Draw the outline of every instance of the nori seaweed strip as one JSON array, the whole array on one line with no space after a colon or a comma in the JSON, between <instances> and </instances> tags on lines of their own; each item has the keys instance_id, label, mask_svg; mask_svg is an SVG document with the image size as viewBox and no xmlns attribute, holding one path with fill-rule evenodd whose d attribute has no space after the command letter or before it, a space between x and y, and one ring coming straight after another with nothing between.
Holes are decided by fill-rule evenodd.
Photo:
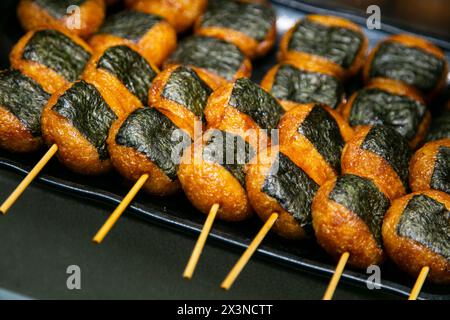
<instances>
[{"instance_id":1,"label":"nori seaweed strip","mask_svg":"<svg viewBox=\"0 0 450 320\"><path fill-rule=\"evenodd\" d=\"M446 138L450 138L450 111L445 110L443 114L433 119L428 133L426 137L426 142L438 140Z\"/></svg>"},{"instance_id":2,"label":"nori seaweed strip","mask_svg":"<svg viewBox=\"0 0 450 320\"><path fill-rule=\"evenodd\" d=\"M172 73L166 83L161 96L166 99L170 100L183 106L202 119L204 119L203 111L206 106L208 98L212 92L212 90L192 69L182 66L175 69Z\"/></svg>"},{"instance_id":3,"label":"nori seaweed strip","mask_svg":"<svg viewBox=\"0 0 450 320\"><path fill-rule=\"evenodd\" d=\"M61 19L65 16L69 14L66 10L71 6L79 6L83 5L86 0L34 0L33 2L41 8L43 9L53 17L57 19Z\"/></svg>"},{"instance_id":4,"label":"nori seaweed strip","mask_svg":"<svg viewBox=\"0 0 450 320\"><path fill-rule=\"evenodd\" d=\"M432 251L442 256L448 261L450 261L450 213L443 204L425 195L414 195L405 208L397 226L397 231L398 235L410 239L423 245Z\"/></svg>"},{"instance_id":5,"label":"nori seaweed strip","mask_svg":"<svg viewBox=\"0 0 450 320\"><path fill-rule=\"evenodd\" d=\"M380 247L382 247L382 241L381 230L384 216L390 205L390 201L374 184L371 180L350 174L346 174L337 178L334 188L329 194L329 199L343 206L358 216L368 227Z\"/></svg>"},{"instance_id":6,"label":"nori seaweed strip","mask_svg":"<svg viewBox=\"0 0 450 320\"><path fill-rule=\"evenodd\" d=\"M232 174L239 182L245 188L245 166L256 154L252 146L239 136L228 132L213 129L210 136L203 147L203 160L213 162L219 164Z\"/></svg>"},{"instance_id":7,"label":"nori seaweed strip","mask_svg":"<svg viewBox=\"0 0 450 320\"><path fill-rule=\"evenodd\" d=\"M97 63L97 67L105 70L119 79L129 91L139 98L140 101L145 105L148 101L148 92L151 86L153 80L157 73L145 59L137 52L125 45L112 47L107 49Z\"/></svg>"},{"instance_id":8,"label":"nori seaweed strip","mask_svg":"<svg viewBox=\"0 0 450 320\"><path fill-rule=\"evenodd\" d=\"M41 129L40 120L42 111L50 97L48 93L43 90L41 86L32 79L27 77L16 70L7 70L0 73L0 107L4 108L13 114L30 132L35 137L41 136Z\"/></svg>"},{"instance_id":9,"label":"nori seaweed strip","mask_svg":"<svg viewBox=\"0 0 450 320\"><path fill-rule=\"evenodd\" d=\"M157 166L173 181L177 179L178 160L184 150L187 146L182 143L191 142L190 137L183 131L177 127L164 115L154 108L147 108L140 108L135 111L124 121L115 138L117 144L135 149L138 152L144 155ZM172 156L175 150L179 151L176 161Z\"/></svg>"},{"instance_id":10,"label":"nori seaweed strip","mask_svg":"<svg viewBox=\"0 0 450 320\"><path fill-rule=\"evenodd\" d=\"M283 209L290 213L298 222L302 227L306 228L309 233L312 229L311 208L312 201L319 187L303 170L295 165L288 157L281 153L279 153L269 172L264 181L261 191L277 200Z\"/></svg>"},{"instance_id":11,"label":"nori seaweed strip","mask_svg":"<svg viewBox=\"0 0 450 320\"><path fill-rule=\"evenodd\" d=\"M22 59L32 61L43 65L53 70L70 82L77 80L91 56L90 54L64 34L55 30L42 30L36 32L29 41L25 47L23 52Z\"/></svg>"},{"instance_id":12,"label":"nori seaweed strip","mask_svg":"<svg viewBox=\"0 0 450 320\"><path fill-rule=\"evenodd\" d=\"M107 18L105 22L97 33L100 34L108 34L127 39L135 43L136 43L155 25L163 20L163 18L157 15L149 14L138 11L122 11Z\"/></svg>"},{"instance_id":13,"label":"nori seaweed strip","mask_svg":"<svg viewBox=\"0 0 450 320\"><path fill-rule=\"evenodd\" d=\"M202 17L201 24L202 27L220 27L235 30L243 33L259 42L263 41L266 37L272 26L275 20L275 13L269 6L256 3L247 3L239 1L229 0L209 0L207 11L205 13Z\"/></svg>"},{"instance_id":14,"label":"nori seaweed strip","mask_svg":"<svg viewBox=\"0 0 450 320\"><path fill-rule=\"evenodd\" d=\"M430 183L431 188L445 192L450 194L450 148L445 146L440 146L436 155L436 159L433 172Z\"/></svg>"},{"instance_id":15,"label":"nori seaweed strip","mask_svg":"<svg viewBox=\"0 0 450 320\"><path fill-rule=\"evenodd\" d=\"M317 23L306 18L299 23L293 33L288 45L288 50L303 52L324 57L336 63L344 68L349 68L354 61L361 47L363 40L362 35L358 32L346 28L333 26L327 26Z\"/></svg>"},{"instance_id":16,"label":"nori seaweed strip","mask_svg":"<svg viewBox=\"0 0 450 320\"><path fill-rule=\"evenodd\" d=\"M241 51L234 45L221 40L209 37L195 36L191 36L180 43L175 51L166 62L176 64L181 64L203 68L226 79L226 80L231 81L241 66L245 57Z\"/></svg>"},{"instance_id":17,"label":"nori seaweed strip","mask_svg":"<svg viewBox=\"0 0 450 320\"><path fill-rule=\"evenodd\" d=\"M252 118L262 129L267 129L268 134L270 135L272 129L275 129L280 119L284 113L283 109L276 99L259 86L248 79L244 78L240 78L235 82L228 104L236 109Z\"/></svg>"},{"instance_id":18,"label":"nori seaweed strip","mask_svg":"<svg viewBox=\"0 0 450 320\"><path fill-rule=\"evenodd\" d=\"M365 125L386 125L393 128L408 140L412 140L415 136L418 128L422 120L426 110L426 106L419 102L406 96L393 94L376 88L368 88L359 91L352 105L349 120L350 126Z\"/></svg>"},{"instance_id":19,"label":"nori seaweed strip","mask_svg":"<svg viewBox=\"0 0 450 320\"><path fill-rule=\"evenodd\" d=\"M298 128L298 132L306 137L314 146L319 153L325 160L336 172L340 173L341 157L342 151L345 143L340 132L339 126L336 121L325 109L320 106L314 106L308 115Z\"/></svg>"},{"instance_id":20,"label":"nori seaweed strip","mask_svg":"<svg viewBox=\"0 0 450 320\"><path fill-rule=\"evenodd\" d=\"M338 79L330 75L315 72L311 72L299 69L289 64L282 64L279 68L276 74L273 85L271 89L271 94L276 98L280 100L286 100L301 103L308 103L312 102L324 104L332 108L336 108L341 101L344 90L342 85Z\"/></svg>"},{"instance_id":21,"label":"nori seaweed strip","mask_svg":"<svg viewBox=\"0 0 450 320\"><path fill-rule=\"evenodd\" d=\"M416 87L426 92L430 91L435 88L440 80L444 66L444 61L429 53L418 48L405 46L399 43L389 41L381 44L374 56L371 64L370 73L370 77L383 77L402 81L408 84Z\"/></svg>"},{"instance_id":22,"label":"nori seaweed strip","mask_svg":"<svg viewBox=\"0 0 450 320\"><path fill-rule=\"evenodd\" d=\"M101 160L106 160L109 156L106 145L106 140L108 136L109 130L113 122L117 117L107 104L98 90L92 85L84 81L80 81L72 85L65 93L61 95L56 103L52 108L52 110L68 120L98 151Z\"/></svg>"},{"instance_id":23,"label":"nori seaweed strip","mask_svg":"<svg viewBox=\"0 0 450 320\"><path fill-rule=\"evenodd\" d=\"M408 142L395 130L387 126L375 125L370 129L360 147L363 149L374 153L381 157L389 163L397 174L405 187L406 191L408 188L409 162L412 155Z\"/></svg>"}]
</instances>

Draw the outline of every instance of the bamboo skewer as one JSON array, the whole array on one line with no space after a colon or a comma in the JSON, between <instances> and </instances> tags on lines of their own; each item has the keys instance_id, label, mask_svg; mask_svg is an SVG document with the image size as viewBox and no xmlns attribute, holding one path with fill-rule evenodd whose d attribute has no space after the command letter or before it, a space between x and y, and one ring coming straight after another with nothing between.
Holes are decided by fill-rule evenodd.
<instances>
[{"instance_id":1,"label":"bamboo skewer","mask_svg":"<svg viewBox=\"0 0 450 320\"><path fill-rule=\"evenodd\" d=\"M346 264L350 255L349 252L344 252L341 256L336 268L336 269L331 280L323 297L323 300L331 300L333 296L340 279Z\"/></svg>"},{"instance_id":2,"label":"bamboo skewer","mask_svg":"<svg viewBox=\"0 0 450 320\"><path fill-rule=\"evenodd\" d=\"M42 170L50 160L51 160L58 150L58 147L55 143L46 153L41 159L35 166L22 181L0 207L0 213L5 215L11 207L13 205L26 189L33 181L36 177Z\"/></svg>"},{"instance_id":3,"label":"bamboo skewer","mask_svg":"<svg viewBox=\"0 0 450 320\"><path fill-rule=\"evenodd\" d=\"M429 268L430 267L426 266L422 268L419 275L411 292L409 296L408 300L416 300L420 292L425 281L429 272Z\"/></svg>"},{"instance_id":4,"label":"bamboo skewer","mask_svg":"<svg viewBox=\"0 0 450 320\"><path fill-rule=\"evenodd\" d=\"M261 229L238 261L229 273L223 282L222 281L221 287L226 290L229 290L239 275L250 259L261 243L276 221L279 215L277 213L273 213L265 223Z\"/></svg>"},{"instance_id":5,"label":"bamboo skewer","mask_svg":"<svg viewBox=\"0 0 450 320\"><path fill-rule=\"evenodd\" d=\"M94 243L99 244L101 243L120 217L130 204L136 196L137 194L142 188L149 178L149 174L143 174L139 179L132 188L112 214L110 215L108 219L103 226L102 226L94 237L93 240Z\"/></svg>"},{"instance_id":6,"label":"bamboo skewer","mask_svg":"<svg viewBox=\"0 0 450 320\"><path fill-rule=\"evenodd\" d=\"M206 241L211 229L219 208L219 204L214 204L211 208L206 220L199 237L183 274L184 279L191 279L195 270Z\"/></svg>"}]
</instances>

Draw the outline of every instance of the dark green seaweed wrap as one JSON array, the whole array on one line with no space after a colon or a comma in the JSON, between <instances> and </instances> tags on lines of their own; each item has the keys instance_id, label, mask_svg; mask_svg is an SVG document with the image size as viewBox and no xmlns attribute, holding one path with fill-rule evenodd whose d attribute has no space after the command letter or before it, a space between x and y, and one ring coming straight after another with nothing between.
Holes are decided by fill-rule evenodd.
<instances>
[{"instance_id":1,"label":"dark green seaweed wrap","mask_svg":"<svg viewBox=\"0 0 450 320\"><path fill-rule=\"evenodd\" d=\"M364 150L374 153L388 162L392 167L402 182L406 191L408 189L409 162L412 155L408 142L395 130L387 126L377 125L371 127L360 147Z\"/></svg>"},{"instance_id":2,"label":"dark green seaweed wrap","mask_svg":"<svg viewBox=\"0 0 450 320\"><path fill-rule=\"evenodd\" d=\"M261 129L266 129L269 136L271 134L271 130L276 128L280 119L284 113L284 110L275 98L259 86L250 80L245 78L240 78L235 83L229 100L228 105L235 108L241 112L247 115L255 121Z\"/></svg>"},{"instance_id":3,"label":"dark green seaweed wrap","mask_svg":"<svg viewBox=\"0 0 450 320\"><path fill-rule=\"evenodd\" d=\"M126 39L136 43L155 25L163 20L163 18L157 15L149 14L138 11L122 11L108 17L98 32L98 34L108 34Z\"/></svg>"},{"instance_id":4,"label":"dark green seaweed wrap","mask_svg":"<svg viewBox=\"0 0 450 320\"><path fill-rule=\"evenodd\" d=\"M97 150L101 160L106 160L109 156L107 149L106 142L110 128L114 120L118 118L105 101L99 91L92 85L84 81L80 81L73 84L66 92L61 95L56 103L52 108L53 111L59 114L70 122Z\"/></svg>"},{"instance_id":5,"label":"dark green seaweed wrap","mask_svg":"<svg viewBox=\"0 0 450 320\"><path fill-rule=\"evenodd\" d=\"M128 117L123 123L116 136L115 140L118 145L132 148L145 156L160 169L173 181L177 179L178 164L183 151L191 142L189 135L177 127L164 115L154 108L147 108L140 108L133 112Z\"/></svg>"},{"instance_id":6,"label":"dark green seaweed wrap","mask_svg":"<svg viewBox=\"0 0 450 320\"><path fill-rule=\"evenodd\" d=\"M277 99L291 101L298 103L317 103L324 104L334 109L338 106L342 99L344 91L342 84L336 77L326 74L308 71L299 69L289 64L282 64L279 68L275 76L271 90L271 94Z\"/></svg>"},{"instance_id":7,"label":"dark green seaweed wrap","mask_svg":"<svg viewBox=\"0 0 450 320\"><path fill-rule=\"evenodd\" d=\"M397 231L398 235L412 240L426 247L437 254L441 255L445 260L450 261L450 213L442 203L425 195L415 195L410 200L406 206L400 219L397 226Z\"/></svg>"},{"instance_id":8,"label":"dark green seaweed wrap","mask_svg":"<svg viewBox=\"0 0 450 320\"><path fill-rule=\"evenodd\" d=\"M341 158L342 151L345 143L336 120L322 107L318 104L312 108L310 112L300 125L297 131L308 139L318 152L333 169L338 173L340 172Z\"/></svg>"},{"instance_id":9,"label":"dark green seaweed wrap","mask_svg":"<svg viewBox=\"0 0 450 320\"><path fill-rule=\"evenodd\" d=\"M83 71L87 63L91 56L91 54L64 34L56 30L45 30L37 31L28 42L24 49L22 57L23 59L35 62L43 65L53 70L68 81L73 82L77 80Z\"/></svg>"},{"instance_id":10,"label":"dark green seaweed wrap","mask_svg":"<svg viewBox=\"0 0 450 320\"><path fill-rule=\"evenodd\" d=\"M86 0L34 0L34 3L43 9L53 17L57 19L62 19L66 15L71 13L67 11L70 6L79 6L83 5Z\"/></svg>"},{"instance_id":11,"label":"dark green seaweed wrap","mask_svg":"<svg viewBox=\"0 0 450 320\"><path fill-rule=\"evenodd\" d=\"M319 187L302 169L298 167L286 156L280 152L274 162L263 184L261 191L273 198L277 200L281 207L293 216L300 225L305 228L308 232L312 232L311 205L314 197Z\"/></svg>"},{"instance_id":12,"label":"dark green seaweed wrap","mask_svg":"<svg viewBox=\"0 0 450 320\"><path fill-rule=\"evenodd\" d=\"M50 96L50 95L43 90L41 86L32 79L15 70L8 70L0 72L0 108L4 108L16 117L35 138L41 135L41 129L40 120L42 111L46 104Z\"/></svg>"},{"instance_id":13,"label":"dark green seaweed wrap","mask_svg":"<svg viewBox=\"0 0 450 320\"><path fill-rule=\"evenodd\" d=\"M445 146L440 146L436 155L436 159L435 161L433 173L431 177L430 186L433 189L439 190L450 194L450 148Z\"/></svg>"},{"instance_id":14,"label":"dark green seaweed wrap","mask_svg":"<svg viewBox=\"0 0 450 320\"><path fill-rule=\"evenodd\" d=\"M206 106L208 99L213 90L198 76L196 72L188 67L180 66L174 70L167 81L161 94L162 97L185 107L194 114L204 120L204 115L203 111Z\"/></svg>"},{"instance_id":15,"label":"dark green seaweed wrap","mask_svg":"<svg viewBox=\"0 0 450 320\"><path fill-rule=\"evenodd\" d=\"M145 105L148 103L148 92L151 86L153 80L157 74L157 71L153 69L151 65L138 53L129 47L124 45L110 47L106 50L98 61L97 68L105 70L116 77L121 83Z\"/></svg>"},{"instance_id":16,"label":"dark green seaweed wrap","mask_svg":"<svg viewBox=\"0 0 450 320\"><path fill-rule=\"evenodd\" d=\"M343 206L353 213L357 215L367 226L380 247L382 247L382 241L381 230L384 216L390 205L390 201L375 185L371 180L350 174L346 174L337 178L336 182L333 189L329 194L329 199Z\"/></svg>"},{"instance_id":17,"label":"dark green seaweed wrap","mask_svg":"<svg viewBox=\"0 0 450 320\"><path fill-rule=\"evenodd\" d=\"M444 61L433 55L418 48L406 46L396 42L388 41L381 44L375 54L371 63L370 74L370 78L381 77L399 80L408 84L416 87L425 92L428 92L437 87L442 75L444 68Z\"/></svg>"},{"instance_id":18,"label":"dark green seaweed wrap","mask_svg":"<svg viewBox=\"0 0 450 320\"><path fill-rule=\"evenodd\" d=\"M234 45L221 40L209 37L197 36L191 36L180 43L174 53L171 55L166 63L179 64L202 68L219 76L229 81L232 81L234 76L241 66L245 57L241 51Z\"/></svg>"},{"instance_id":19,"label":"dark green seaweed wrap","mask_svg":"<svg viewBox=\"0 0 450 320\"><path fill-rule=\"evenodd\" d=\"M433 118L432 122L431 123L429 131L426 137L426 142L438 140L446 138L450 138L450 111L445 110L440 116Z\"/></svg>"},{"instance_id":20,"label":"dark green seaweed wrap","mask_svg":"<svg viewBox=\"0 0 450 320\"><path fill-rule=\"evenodd\" d=\"M214 129L209 131L210 135L203 147L203 158L205 161L214 162L222 166L234 176L243 187L245 187L245 166L256 154L252 146L239 136L228 132L227 132Z\"/></svg>"},{"instance_id":21,"label":"dark green seaweed wrap","mask_svg":"<svg viewBox=\"0 0 450 320\"><path fill-rule=\"evenodd\" d=\"M326 26L305 18L296 26L288 45L288 51L297 51L320 56L332 61L346 69L350 67L354 61L363 43L363 36L358 32L346 28L333 26Z\"/></svg>"},{"instance_id":22,"label":"dark green seaweed wrap","mask_svg":"<svg viewBox=\"0 0 450 320\"><path fill-rule=\"evenodd\" d=\"M377 88L367 88L359 91L351 107L349 122L351 126L364 125L386 125L391 127L401 134L405 139L412 140L415 136L419 126L422 121L426 111L426 106L418 101L406 96L390 93Z\"/></svg>"},{"instance_id":23,"label":"dark green seaweed wrap","mask_svg":"<svg viewBox=\"0 0 450 320\"><path fill-rule=\"evenodd\" d=\"M241 32L254 39L258 42L263 41L267 36L275 21L275 13L271 7L267 5L255 3L248 3L236 0L209 0L207 10L201 19L201 27L218 27L230 29Z\"/></svg>"}]
</instances>

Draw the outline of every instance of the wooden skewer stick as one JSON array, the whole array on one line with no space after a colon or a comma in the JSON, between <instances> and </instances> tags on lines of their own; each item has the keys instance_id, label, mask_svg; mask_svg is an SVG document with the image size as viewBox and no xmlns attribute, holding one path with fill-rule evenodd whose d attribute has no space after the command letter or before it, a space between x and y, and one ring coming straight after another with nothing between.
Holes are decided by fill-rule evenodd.
<instances>
[{"instance_id":1,"label":"wooden skewer stick","mask_svg":"<svg viewBox=\"0 0 450 320\"><path fill-rule=\"evenodd\" d=\"M149 178L149 174L143 174L131 189L129 192L112 214L110 216L103 226L99 230L93 239L93 243L99 244L102 242L108 233L115 224L122 214L133 200L137 194L142 188Z\"/></svg>"},{"instance_id":2,"label":"wooden skewer stick","mask_svg":"<svg viewBox=\"0 0 450 320\"><path fill-rule=\"evenodd\" d=\"M416 300L419 294L426 279L429 272L429 268L430 267L426 266L422 268L414 286L412 290L408 299L409 300Z\"/></svg>"},{"instance_id":3,"label":"wooden skewer stick","mask_svg":"<svg viewBox=\"0 0 450 320\"><path fill-rule=\"evenodd\" d=\"M16 188L7 199L0 207L0 214L6 215L7 212L22 194L26 189L33 181L51 159L55 155L58 150L58 147L55 143L46 153L30 172L28 174Z\"/></svg>"},{"instance_id":4,"label":"wooden skewer stick","mask_svg":"<svg viewBox=\"0 0 450 320\"><path fill-rule=\"evenodd\" d=\"M272 214L261 229L249 246L222 283L221 287L226 290L229 290L239 275L250 259L261 243L276 221L279 215L276 213L272 213Z\"/></svg>"},{"instance_id":5,"label":"wooden skewer stick","mask_svg":"<svg viewBox=\"0 0 450 320\"><path fill-rule=\"evenodd\" d=\"M219 208L219 204L214 204L211 208L204 225L190 258L183 274L183 277L187 279L191 279L195 270L196 266L198 262L208 236L216 216Z\"/></svg>"},{"instance_id":6,"label":"wooden skewer stick","mask_svg":"<svg viewBox=\"0 0 450 320\"><path fill-rule=\"evenodd\" d=\"M340 279L346 264L350 255L349 252L344 252L341 256L336 268L336 269L330 282L324 296L323 295L323 300L331 300L333 296Z\"/></svg>"}]
</instances>

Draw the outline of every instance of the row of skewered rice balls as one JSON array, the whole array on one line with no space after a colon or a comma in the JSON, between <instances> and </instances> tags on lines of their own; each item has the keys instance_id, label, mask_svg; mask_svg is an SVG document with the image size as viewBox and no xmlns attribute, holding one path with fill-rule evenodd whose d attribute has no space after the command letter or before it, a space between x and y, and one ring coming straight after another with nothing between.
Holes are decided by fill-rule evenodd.
<instances>
[{"instance_id":1,"label":"row of skewered rice balls","mask_svg":"<svg viewBox=\"0 0 450 320\"><path fill-rule=\"evenodd\" d=\"M334 257L350 251L350 264L360 268L383 262L386 253L403 269L415 276L423 266L430 266L430 280L449 283L450 240L449 223L449 165L450 111L443 111L429 131L430 115L424 103L436 97L443 86L447 72L447 61L439 49L424 40L409 36L394 36L380 43L369 56L362 71L367 85L346 101L342 84L357 72L364 63L367 41L360 28L343 19L325 16L309 16L297 23L283 38L279 55L281 61L268 72L260 87L246 79L251 72L250 54L245 55L236 38L223 38L220 33L187 37L167 59L161 73L157 68L163 59L150 58L156 52L170 52L170 31L154 29L162 20L135 34L136 11L125 11L107 19L100 32L90 37L89 45L72 33L60 28L31 30L20 40L11 53L11 70L2 72L0 78L0 147L17 152L31 152L40 148L43 140L49 145L57 143L59 160L73 171L84 174L102 174L113 166L128 180L136 180L145 173L151 176L144 189L152 194L167 195L176 192L181 186L192 203L206 214L214 203L220 204L218 217L232 222L249 218L254 210L264 220L274 211L281 214L274 227L275 232L287 238L296 239L312 236L312 228L319 243ZM180 141L172 141L172 132L181 127L190 141L193 136L193 120L202 120L207 130L202 138L194 142L204 148L186 148L179 166L172 161L171 152ZM229 136L233 144L243 143L247 152L233 154L237 158L247 154L246 162L256 155L257 162L247 165L218 163L213 155L220 153ZM263 152L255 141L271 140L263 129L279 128L279 152ZM258 17L241 8L234 14L245 13L253 31L262 29ZM254 129L256 137L241 135L246 129ZM421 147L410 160L412 151L425 141L431 141ZM207 161L196 163L195 150ZM233 5L247 7L249 3L237 1ZM273 23L266 36L275 31ZM212 15L208 8L204 16ZM406 196L410 188L415 192Z\"/></svg>"}]
</instances>

